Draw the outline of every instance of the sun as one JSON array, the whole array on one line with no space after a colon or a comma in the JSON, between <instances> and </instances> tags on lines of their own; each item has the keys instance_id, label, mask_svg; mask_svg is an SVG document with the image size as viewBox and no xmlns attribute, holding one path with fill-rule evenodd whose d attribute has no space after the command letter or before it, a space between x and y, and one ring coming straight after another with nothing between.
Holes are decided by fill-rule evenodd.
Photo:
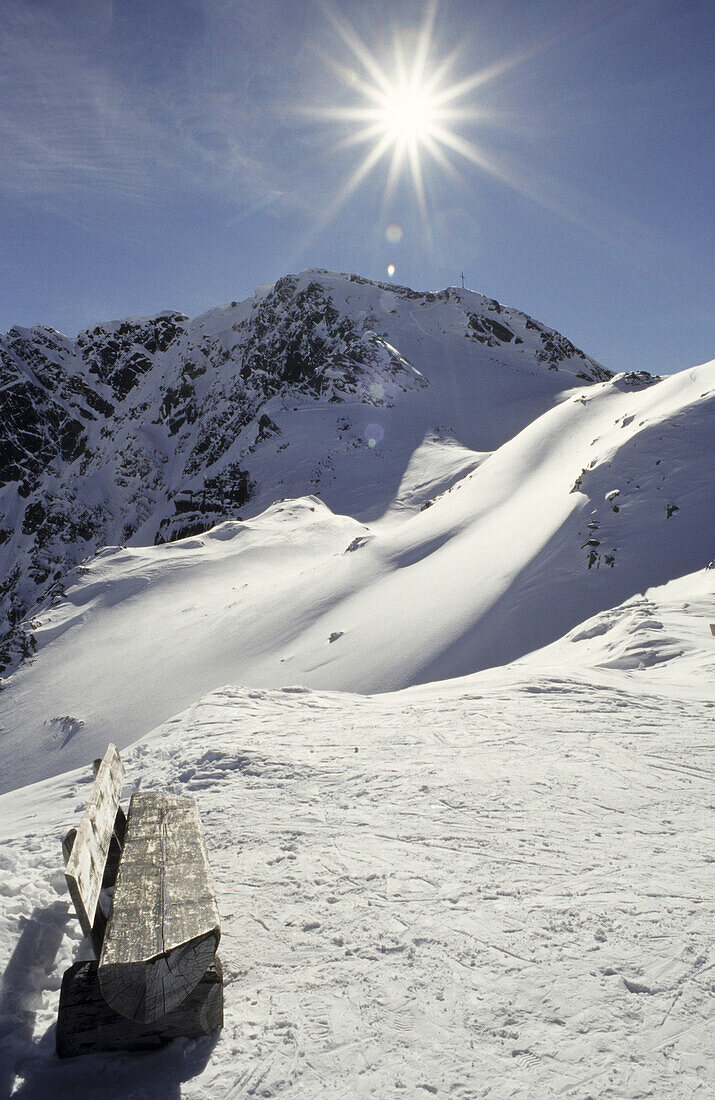
<instances>
[{"instance_id":1,"label":"sun","mask_svg":"<svg viewBox=\"0 0 715 1100\"><path fill-rule=\"evenodd\" d=\"M468 94L502 70L499 65L459 80L449 80L457 54L439 59L434 56L434 28L437 6L431 2L416 34L395 37L391 55L387 62L381 62L357 34L350 23L334 7L325 5L323 10L352 56L352 63L345 64L335 55L322 57L354 99L351 104L314 108L309 113L344 127L345 133L336 143L337 150L364 145L366 152L346 181L323 220L333 217L374 167L382 161L387 167L385 194L387 199L405 170L411 177L420 207L426 219L425 164L432 163L456 179L459 175L452 158L465 158L485 167L484 154L458 131L461 126L485 115L476 104L464 100Z\"/></svg>"},{"instance_id":2,"label":"sun","mask_svg":"<svg viewBox=\"0 0 715 1100\"><path fill-rule=\"evenodd\" d=\"M332 223L364 180L379 167L385 172L382 212L387 216L387 205L398 182L406 176L412 183L422 218L425 243L433 244L430 209L436 209L440 173L463 191L473 183L460 169L472 166L549 211L602 235L602 229L583 220L584 197L576 189L563 187L556 178L519 162L512 154L488 148L487 127L505 133L516 122L516 133L523 129L518 106L505 111L488 107L481 89L584 31L583 18L569 17L508 54L496 58L477 71L457 76L470 49L462 27L462 46L444 55L440 50L436 30L438 0L427 0L422 21L416 29L396 29L391 47L380 39L379 54L370 49L338 7L339 0L315 0L340 40L328 53L316 47L316 52L337 80L332 87L321 80L322 105L292 105L297 116L330 123L337 132L331 150L345 160L345 153L353 148L364 149L330 203L322 204L304 246ZM385 231L388 240L397 241L390 231L402 232L399 225L391 223ZM483 130L479 141L475 140L475 126Z\"/></svg>"},{"instance_id":3,"label":"sun","mask_svg":"<svg viewBox=\"0 0 715 1100\"><path fill-rule=\"evenodd\" d=\"M408 142L421 139L429 135L435 106L429 92L422 88L409 85L395 89L385 97L383 116L385 131L395 142Z\"/></svg>"}]
</instances>

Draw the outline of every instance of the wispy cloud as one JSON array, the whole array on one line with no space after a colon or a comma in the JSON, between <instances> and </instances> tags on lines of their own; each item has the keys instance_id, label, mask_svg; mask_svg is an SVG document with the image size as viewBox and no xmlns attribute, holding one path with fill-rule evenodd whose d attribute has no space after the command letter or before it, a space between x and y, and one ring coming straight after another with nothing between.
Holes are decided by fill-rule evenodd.
<instances>
[{"instance_id":1,"label":"wispy cloud","mask_svg":"<svg viewBox=\"0 0 715 1100\"><path fill-rule=\"evenodd\" d=\"M122 67L111 50L115 16L110 1L92 0L93 33L80 33L81 21L69 21L58 5L0 2L0 145L0 190L57 211L62 206L68 211L95 197L150 203L186 189L234 198L243 206L258 200L267 188L279 195L268 163L257 154L254 132L261 129L261 112L254 103L250 112L241 109L240 88L221 88L196 65L190 82L181 79L181 72L164 72L155 80L141 79L142 65Z\"/></svg>"}]
</instances>

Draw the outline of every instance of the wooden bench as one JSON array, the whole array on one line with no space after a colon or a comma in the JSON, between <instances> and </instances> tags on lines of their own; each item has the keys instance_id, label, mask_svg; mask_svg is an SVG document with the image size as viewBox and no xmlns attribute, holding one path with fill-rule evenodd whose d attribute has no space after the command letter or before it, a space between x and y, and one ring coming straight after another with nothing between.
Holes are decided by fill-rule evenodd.
<instances>
[{"instance_id":1,"label":"wooden bench","mask_svg":"<svg viewBox=\"0 0 715 1100\"><path fill-rule=\"evenodd\" d=\"M222 971L216 952L220 938L219 917L196 800L155 791L134 793L126 819L120 804L125 769L115 745L110 745L97 770L88 805L78 828L70 830L63 842L66 881L81 927L94 949L95 960L76 963L63 975L56 1042L59 1057L99 1051L144 1049L160 1046L176 1037L195 1038L212 1032L223 1025Z\"/></svg>"}]
</instances>

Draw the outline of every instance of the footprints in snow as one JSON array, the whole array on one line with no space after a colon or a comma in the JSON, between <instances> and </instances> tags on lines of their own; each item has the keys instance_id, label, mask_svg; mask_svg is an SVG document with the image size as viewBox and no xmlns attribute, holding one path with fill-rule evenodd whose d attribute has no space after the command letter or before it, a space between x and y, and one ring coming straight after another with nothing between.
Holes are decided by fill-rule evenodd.
<instances>
[{"instance_id":1,"label":"footprints in snow","mask_svg":"<svg viewBox=\"0 0 715 1100\"><path fill-rule=\"evenodd\" d=\"M174 785L181 789L192 790L206 789L231 778L234 772L239 772L250 777L274 780L295 778L299 772L289 763L266 759L259 754L247 750L228 753L217 750L208 750L197 761L176 774Z\"/></svg>"},{"instance_id":2,"label":"footprints in snow","mask_svg":"<svg viewBox=\"0 0 715 1100\"><path fill-rule=\"evenodd\" d=\"M520 1067L532 1070L537 1070L541 1068L541 1060L529 1050L522 1050L516 1049L511 1052L512 1057Z\"/></svg>"}]
</instances>

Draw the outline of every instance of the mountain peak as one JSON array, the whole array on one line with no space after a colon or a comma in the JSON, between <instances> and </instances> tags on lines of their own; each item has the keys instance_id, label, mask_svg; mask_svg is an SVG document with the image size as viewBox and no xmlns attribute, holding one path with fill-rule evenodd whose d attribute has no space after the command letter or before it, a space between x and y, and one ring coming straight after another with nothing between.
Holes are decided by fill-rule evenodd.
<instances>
[{"instance_id":1,"label":"mountain peak","mask_svg":"<svg viewBox=\"0 0 715 1100\"><path fill-rule=\"evenodd\" d=\"M203 530L230 517L255 515L279 496L319 495L332 508L366 520L385 513L417 447L428 437L445 441L445 460L454 477L465 470L466 455L492 451L557 402L574 386L607 381L611 373L558 333L521 312L475 292L453 287L434 293L316 268L280 278L242 302L234 301L192 318L170 308L145 319L132 317L91 325L73 340L44 325L12 329L0 339L0 607L4 628L15 640L5 642L2 660L11 664L19 651L15 628L73 566L105 544L168 542Z\"/></svg>"}]
</instances>

